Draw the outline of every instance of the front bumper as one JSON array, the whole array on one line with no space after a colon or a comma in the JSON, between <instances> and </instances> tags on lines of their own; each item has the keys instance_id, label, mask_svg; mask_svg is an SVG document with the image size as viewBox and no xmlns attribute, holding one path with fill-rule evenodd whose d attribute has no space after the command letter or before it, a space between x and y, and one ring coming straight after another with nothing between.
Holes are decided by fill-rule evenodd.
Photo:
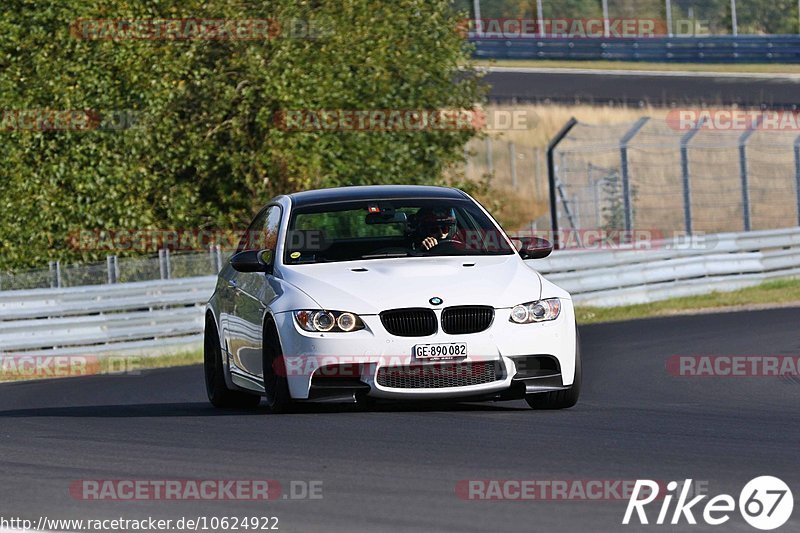
<instances>
[{"instance_id":1,"label":"front bumper","mask_svg":"<svg viewBox=\"0 0 800 533\"><path fill-rule=\"evenodd\" d=\"M282 345L290 393L294 399L314 399L313 385L323 381L328 385L335 381L328 378L317 379L332 367L345 367L337 377L349 378L339 382L343 391L349 383L371 397L393 399L434 399L474 397L500 395L516 397L520 394L565 388L572 384L575 371L576 337L574 310L570 300L562 299L562 310L558 319L550 322L520 325L509 321L510 309L496 309L493 324L485 331L476 334L450 335L440 330L434 335L423 337L401 337L388 334L378 316L362 316L366 329L348 333L311 333L298 328L291 313L278 313L275 317ZM456 386L443 386L455 381L438 381L435 387L408 387L386 386L387 380L377 378L380 369L415 369L430 372L423 367L439 366L447 374L451 364L461 365L462 370L490 363L495 367L494 380L473 384L461 379ZM415 344L467 343L468 356L457 360L419 361L412 356ZM545 356L554 361L558 374L530 368L531 356ZM441 310L436 310L438 321Z\"/></svg>"}]
</instances>

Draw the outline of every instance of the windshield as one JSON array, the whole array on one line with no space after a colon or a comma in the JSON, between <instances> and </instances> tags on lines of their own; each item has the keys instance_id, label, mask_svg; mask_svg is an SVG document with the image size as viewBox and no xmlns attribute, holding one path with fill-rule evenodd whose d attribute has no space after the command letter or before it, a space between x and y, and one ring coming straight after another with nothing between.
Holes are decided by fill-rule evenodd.
<instances>
[{"instance_id":1,"label":"windshield","mask_svg":"<svg viewBox=\"0 0 800 533\"><path fill-rule=\"evenodd\" d=\"M467 200L430 199L386 200L377 200L323 204L296 208L292 213L287 234L284 258L284 264L299 264L399 257L419 257L465 255L506 255L514 253L504 236L478 206Z\"/></svg>"}]
</instances>

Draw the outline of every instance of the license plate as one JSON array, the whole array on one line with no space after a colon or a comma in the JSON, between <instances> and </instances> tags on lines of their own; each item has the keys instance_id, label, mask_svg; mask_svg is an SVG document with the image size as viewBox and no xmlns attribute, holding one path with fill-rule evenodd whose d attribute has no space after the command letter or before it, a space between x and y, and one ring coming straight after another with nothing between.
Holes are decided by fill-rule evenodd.
<instances>
[{"instance_id":1,"label":"license plate","mask_svg":"<svg viewBox=\"0 0 800 533\"><path fill-rule=\"evenodd\" d=\"M467 357L467 347L466 343L447 343L445 344L434 344L418 345L414 346L414 355L416 359L434 360L463 358Z\"/></svg>"}]
</instances>

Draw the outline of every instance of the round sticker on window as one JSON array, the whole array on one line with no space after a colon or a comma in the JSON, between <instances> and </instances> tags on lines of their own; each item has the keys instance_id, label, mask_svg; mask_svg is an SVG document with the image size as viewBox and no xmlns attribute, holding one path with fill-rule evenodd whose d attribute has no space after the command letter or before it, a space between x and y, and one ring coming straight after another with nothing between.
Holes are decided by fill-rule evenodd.
<instances>
[{"instance_id":1,"label":"round sticker on window","mask_svg":"<svg viewBox=\"0 0 800 533\"><path fill-rule=\"evenodd\" d=\"M290 255L291 258L294 259L298 259L301 255L301 253L299 252L292 252Z\"/></svg>"}]
</instances>

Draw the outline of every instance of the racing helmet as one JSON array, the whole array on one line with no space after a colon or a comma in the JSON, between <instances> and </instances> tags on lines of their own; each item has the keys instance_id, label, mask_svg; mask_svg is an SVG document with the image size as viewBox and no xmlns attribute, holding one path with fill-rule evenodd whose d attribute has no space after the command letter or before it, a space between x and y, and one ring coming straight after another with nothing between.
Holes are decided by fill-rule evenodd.
<instances>
[{"instance_id":1,"label":"racing helmet","mask_svg":"<svg viewBox=\"0 0 800 533\"><path fill-rule=\"evenodd\" d=\"M422 207L416 214L416 224L417 232L422 235L443 234L450 234L454 231L457 222L454 208L442 207Z\"/></svg>"}]
</instances>

